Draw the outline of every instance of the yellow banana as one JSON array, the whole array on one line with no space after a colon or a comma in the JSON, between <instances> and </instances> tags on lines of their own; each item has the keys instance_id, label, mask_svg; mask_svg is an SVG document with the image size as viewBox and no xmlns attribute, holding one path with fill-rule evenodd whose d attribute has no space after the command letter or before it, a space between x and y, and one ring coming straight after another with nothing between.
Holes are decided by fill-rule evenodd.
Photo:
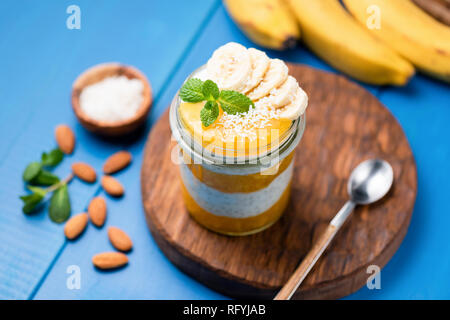
<instances>
[{"instance_id":1,"label":"yellow banana","mask_svg":"<svg viewBox=\"0 0 450 320\"><path fill-rule=\"evenodd\" d=\"M344 0L344 3L347 8L356 18L359 21L366 26L370 15L372 19L376 19L379 13L379 28L370 28L371 33L384 42L395 50L401 55L410 61L422 71L450 83L450 28L438 22L408 0Z\"/></svg>"},{"instance_id":2,"label":"yellow banana","mask_svg":"<svg viewBox=\"0 0 450 320\"><path fill-rule=\"evenodd\" d=\"M287 0L293 10L299 22L304 42L319 56L336 68L359 80L372 84L381 85L389 84L398 85L404 85L414 73L414 67L406 60L372 36L356 21L345 10L340 4L338 0Z\"/></svg>"},{"instance_id":3,"label":"yellow banana","mask_svg":"<svg viewBox=\"0 0 450 320\"><path fill-rule=\"evenodd\" d=\"M289 11L283 0L224 0L224 3L230 15L246 35L254 42L264 47L272 49L281 50L294 46L300 37L300 31L294 16Z\"/></svg>"}]
</instances>

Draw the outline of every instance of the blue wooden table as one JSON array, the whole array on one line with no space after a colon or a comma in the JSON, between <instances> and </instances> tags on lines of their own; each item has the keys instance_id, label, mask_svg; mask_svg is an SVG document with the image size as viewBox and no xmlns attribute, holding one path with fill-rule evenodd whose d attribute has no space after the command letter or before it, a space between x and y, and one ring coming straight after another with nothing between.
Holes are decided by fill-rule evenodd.
<instances>
[{"instance_id":1,"label":"blue wooden table","mask_svg":"<svg viewBox=\"0 0 450 320\"><path fill-rule=\"evenodd\" d=\"M166 108L185 77L194 69L204 63L216 47L229 41L237 41L246 46L253 46L230 20L219 0L125 1L30 1L2 0L0 4L0 251L0 299L221 299L225 297L205 287L176 269L159 250L147 228L141 201L139 176L144 144L149 130ZM365 87L381 100L400 122L410 142L418 167L418 196L409 231L399 250L381 273L381 290L363 288L348 298L357 299L450 299L450 201L450 86L419 75L414 77L408 86L401 88ZM125 198L117 200L107 197L109 212L105 228L99 229L89 225L84 235L76 242L66 242L61 227L51 222L45 211L29 217L22 214L19 196L25 192L21 176L26 163L39 158L41 152L55 147L53 128L60 123L66 123L74 129L78 140L75 153L58 166L55 172L62 176L67 174L73 161L87 161L99 170L105 158L119 149L128 149L135 156L132 165L117 176L126 188ZM154 102L148 124L141 134L130 140L111 141L99 138L85 131L76 120L71 110L69 97L72 83L79 73L92 65L108 61L117 61L136 66L146 74L154 89ZM99 272L92 266L91 257L96 253L112 249L106 235L106 226L118 225L132 236L135 248L129 255L130 263L125 269L109 272ZM73 213L85 211L89 199L102 192L98 184L90 185L75 180L69 185ZM286 52L268 52L270 56L307 64L336 73L304 47ZM77 4L81 10L81 30L66 28L67 6ZM67 267L77 265L81 273L81 288L73 290L67 288Z\"/></svg>"}]
</instances>

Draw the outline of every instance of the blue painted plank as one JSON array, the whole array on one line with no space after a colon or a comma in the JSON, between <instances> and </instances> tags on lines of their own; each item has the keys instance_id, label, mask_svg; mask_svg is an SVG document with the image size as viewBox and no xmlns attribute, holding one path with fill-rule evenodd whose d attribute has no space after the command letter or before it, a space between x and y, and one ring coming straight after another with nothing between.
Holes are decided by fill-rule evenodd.
<instances>
[{"instance_id":1,"label":"blue painted plank","mask_svg":"<svg viewBox=\"0 0 450 320\"><path fill-rule=\"evenodd\" d=\"M2 257L0 261L0 298L26 298L34 296L45 276L66 246L62 232L62 226L51 223L46 215L46 210L32 217L26 217L21 213L19 195L25 192L21 177L22 170L29 161L39 159L41 152L54 147L53 131L56 124L64 122L74 128L77 139L75 154L67 158L55 171L62 176L68 174L72 161L85 161L90 163L100 172L101 164L108 155L115 151L130 146L130 141L112 141L99 138L87 133L77 122L71 110L69 97L72 82L78 74L91 65L107 61L117 61L135 65L148 75L156 95L160 92L181 54L190 43L203 19L215 5L215 1L205 0L189 3L189 7L197 15L187 15L181 10L173 10L174 6L182 7L188 4L180 0L175 3L156 1L77 1L82 13L81 30L67 30L66 25L66 7L73 2L65 1L42 1L38 2L2 1L0 7L0 25L4 26L0 40L0 57L2 72L0 79L0 94L3 104L0 110L0 174L2 181L0 188L0 250ZM89 186L75 180L69 187L72 200L73 213L84 211L89 200L99 189L98 184ZM138 176L132 182L137 186L128 190L131 194L139 195ZM90 259L89 255L79 255L77 261L84 257ZM55 292L53 297L58 299L59 293ZM135 164L138 173L139 159ZM136 200L136 205L140 205L140 200Z\"/></svg>"}]
</instances>

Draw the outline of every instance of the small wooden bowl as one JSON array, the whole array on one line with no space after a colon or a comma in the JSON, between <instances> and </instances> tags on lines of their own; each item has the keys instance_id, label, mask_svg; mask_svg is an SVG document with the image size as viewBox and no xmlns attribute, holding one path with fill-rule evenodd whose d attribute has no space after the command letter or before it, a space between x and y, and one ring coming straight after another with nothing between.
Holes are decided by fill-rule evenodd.
<instances>
[{"instance_id":1,"label":"small wooden bowl","mask_svg":"<svg viewBox=\"0 0 450 320\"><path fill-rule=\"evenodd\" d=\"M120 136L131 132L135 130L144 123L150 110L152 99L152 89L145 75L134 67L122 65L118 63L107 63L100 64L90 68L81 74L75 81L73 85L71 100L73 109L76 116L84 128L94 133L106 136ZM142 81L143 85L143 100L136 114L131 118L125 120L114 122L104 122L93 119L86 115L81 108L79 99L82 90L86 87L102 80L107 77L123 75L130 79L136 78Z\"/></svg>"}]
</instances>

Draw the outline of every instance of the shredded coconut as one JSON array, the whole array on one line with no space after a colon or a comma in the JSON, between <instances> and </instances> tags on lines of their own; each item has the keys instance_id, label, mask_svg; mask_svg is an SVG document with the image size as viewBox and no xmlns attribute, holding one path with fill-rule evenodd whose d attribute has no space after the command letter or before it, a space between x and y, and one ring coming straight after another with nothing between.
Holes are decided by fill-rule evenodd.
<instances>
[{"instance_id":1,"label":"shredded coconut","mask_svg":"<svg viewBox=\"0 0 450 320\"><path fill-rule=\"evenodd\" d=\"M270 120L279 118L280 111L274 108L271 108L267 103L268 101L266 97L256 102L254 107L250 107L249 111L243 114L236 114L234 115L224 112L222 116L217 122L223 126L225 136L232 135L237 135L241 137L245 137L253 140L257 138L257 131L254 129L263 129L270 126Z\"/></svg>"},{"instance_id":2,"label":"shredded coconut","mask_svg":"<svg viewBox=\"0 0 450 320\"><path fill-rule=\"evenodd\" d=\"M112 77L108 77L99 82L86 87L82 91L80 95L80 104L81 108L86 115L91 118L99 121L110 122L125 120L134 116L137 112L142 102L143 82L138 79L129 79L124 76L116 76Z\"/></svg>"}]
</instances>

